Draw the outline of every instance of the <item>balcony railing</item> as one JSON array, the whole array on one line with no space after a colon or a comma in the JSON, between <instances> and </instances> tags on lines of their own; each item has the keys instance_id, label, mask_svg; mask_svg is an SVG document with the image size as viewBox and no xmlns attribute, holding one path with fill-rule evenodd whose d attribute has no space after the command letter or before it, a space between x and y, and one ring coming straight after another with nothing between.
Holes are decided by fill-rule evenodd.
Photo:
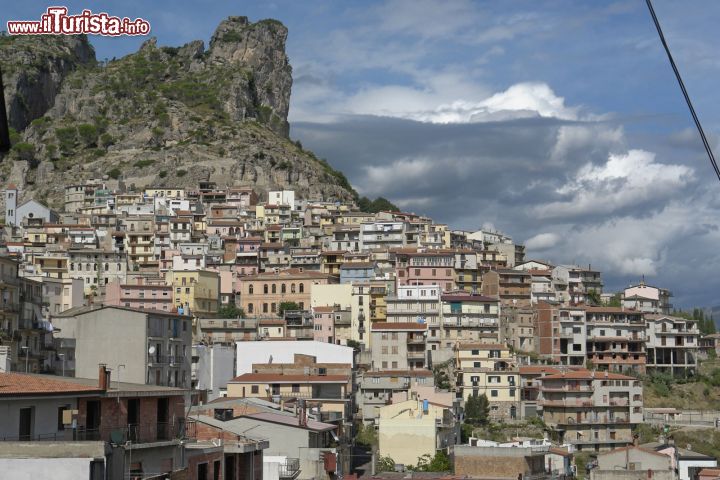
<instances>
[{"instance_id":1,"label":"balcony railing","mask_svg":"<svg viewBox=\"0 0 720 480\"><path fill-rule=\"evenodd\" d=\"M0 441L65 441L69 440L80 441L105 441L117 444L123 444L127 442L138 443L151 443L185 438L185 426L184 419L179 419L174 423L134 424L135 425L112 426L89 429L79 426L75 431L69 430L46 434L12 436L0 437Z\"/></svg>"},{"instance_id":2,"label":"balcony railing","mask_svg":"<svg viewBox=\"0 0 720 480\"><path fill-rule=\"evenodd\" d=\"M279 472L279 477L283 479L294 479L299 475L300 471L300 462L298 458L289 458L289 457L285 459L285 462L280 465Z\"/></svg>"}]
</instances>

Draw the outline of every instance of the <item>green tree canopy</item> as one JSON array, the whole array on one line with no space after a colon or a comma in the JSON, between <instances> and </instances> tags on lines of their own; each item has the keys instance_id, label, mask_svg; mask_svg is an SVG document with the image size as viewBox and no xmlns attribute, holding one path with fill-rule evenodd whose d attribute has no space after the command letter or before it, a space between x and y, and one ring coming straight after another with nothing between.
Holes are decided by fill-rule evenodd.
<instances>
[{"instance_id":1,"label":"green tree canopy","mask_svg":"<svg viewBox=\"0 0 720 480\"><path fill-rule=\"evenodd\" d=\"M218 317L223 318L241 318L245 316L245 312L240 308L233 304L224 305L219 308L218 313Z\"/></svg>"},{"instance_id":2,"label":"green tree canopy","mask_svg":"<svg viewBox=\"0 0 720 480\"><path fill-rule=\"evenodd\" d=\"M475 425L483 425L487 424L489 417L489 401L486 395L483 394L478 396L471 395L465 403L465 417L468 423Z\"/></svg>"},{"instance_id":3,"label":"green tree canopy","mask_svg":"<svg viewBox=\"0 0 720 480\"><path fill-rule=\"evenodd\" d=\"M301 310L300 306L295 302L289 301L285 302L281 302L279 305L279 311L280 315L283 315L285 311Z\"/></svg>"}]
</instances>

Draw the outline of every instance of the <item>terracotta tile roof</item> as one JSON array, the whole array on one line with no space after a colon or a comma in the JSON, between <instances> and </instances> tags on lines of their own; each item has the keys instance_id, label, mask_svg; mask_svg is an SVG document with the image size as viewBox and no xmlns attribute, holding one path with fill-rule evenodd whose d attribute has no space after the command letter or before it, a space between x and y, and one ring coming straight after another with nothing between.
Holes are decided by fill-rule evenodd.
<instances>
[{"instance_id":1,"label":"terracotta tile roof","mask_svg":"<svg viewBox=\"0 0 720 480\"><path fill-rule=\"evenodd\" d=\"M348 383L349 377L345 375L290 375L266 373L246 373L230 380L230 383L308 383ZM351 367L348 364L348 369Z\"/></svg>"},{"instance_id":2,"label":"terracotta tile roof","mask_svg":"<svg viewBox=\"0 0 720 480\"><path fill-rule=\"evenodd\" d=\"M410 322L373 322L371 327L373 331L392 330L419 330L424 331L427 329L427 325L418 323Z\"/></svg>"},{"instance_id":3,"label":"terracotta tile roof","mask_svg":"<svg viewBox=\"0 0 720 480\"><path fill-rule=\"evenodd\" d=\"M31 374L17 373L0 373L0 396L42 395L77 393L103 393L97 385L93 386L59 380L55 380L44 377Z\"/></svg>"}]
</instances>

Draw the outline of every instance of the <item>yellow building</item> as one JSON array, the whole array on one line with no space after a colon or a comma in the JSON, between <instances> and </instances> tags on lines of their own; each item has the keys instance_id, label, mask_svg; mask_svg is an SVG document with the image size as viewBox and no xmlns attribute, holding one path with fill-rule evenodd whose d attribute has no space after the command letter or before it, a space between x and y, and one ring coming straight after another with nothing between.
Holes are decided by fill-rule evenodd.
<instances>
[{"instance_id":1,"label":"yellow building","mask_svg":"<svg viewBox=\"0 0 720 480\"><path fill-rule=\"evenodd\" d=\"M189 309L190 314L198 316L208 316L216 314L219 308L220 286L220 279L218 273L204 270L188 271L167 271L166 282L173 286L173 304L178 308Z\"/></svg>"},{"instance_id":2,"label":"yellow building","mask_svg":"<svg viewBox=\"0 0 720 480\"><path fill-rule=\"evenodd\" d=\"M288 399L308 399L311 407L317 406L326 418L331 417L337 419L345 417L348 404L348 388L350 377L346 375L314 375L271 373L245 373L229 381L227 385L227 396L234 398L261 398L278 401ZM311 399L322 399L316 403Z\"/></svg>"},{"instance_id":3,"label":"yellow building","mask_svg":"<svg viewBox=\"0 0 720 480\"><path fill-rule=\"evenodd\" d=\"M457 375L457 387L466 402L471 396L485 395L490 402L490 417L497 419L512 419L517 418L519 412L520 390L520 379L516 359L510 352L507 346L499 344L473 343L458 343L455 348L455 359L458 370Z\"/></svg>"},{"instance_id":4,"label":"yellow building","mask_svg":"<svg viewBox=\"0 0 720 480\"><path fill-rule=\"evenodd\" d=\"M384 406L378 409L379 455L391 458L396 464L417 465L419 456L427 455L434 456L438 450L448 447L454 444L456 426L453 414L450 408L421 400L409 400Z\"/></svg>"}]
</instances>

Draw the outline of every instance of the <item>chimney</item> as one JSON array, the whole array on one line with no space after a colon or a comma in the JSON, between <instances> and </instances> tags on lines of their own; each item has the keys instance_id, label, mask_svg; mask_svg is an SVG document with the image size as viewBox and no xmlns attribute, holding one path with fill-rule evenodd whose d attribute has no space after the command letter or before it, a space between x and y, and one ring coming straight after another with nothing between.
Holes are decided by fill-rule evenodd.
<instances>
[{"instance_id":1,"label":"chimney","mask_svg":"<svg viewBox=\"0 0 720 480\"><path fill-rule=\"evenodd\" d=\"M99 364L98 386L100 390L107 391L110 386L110 370L106 368L106 364Z\"/></svg>"}]
</instances>

